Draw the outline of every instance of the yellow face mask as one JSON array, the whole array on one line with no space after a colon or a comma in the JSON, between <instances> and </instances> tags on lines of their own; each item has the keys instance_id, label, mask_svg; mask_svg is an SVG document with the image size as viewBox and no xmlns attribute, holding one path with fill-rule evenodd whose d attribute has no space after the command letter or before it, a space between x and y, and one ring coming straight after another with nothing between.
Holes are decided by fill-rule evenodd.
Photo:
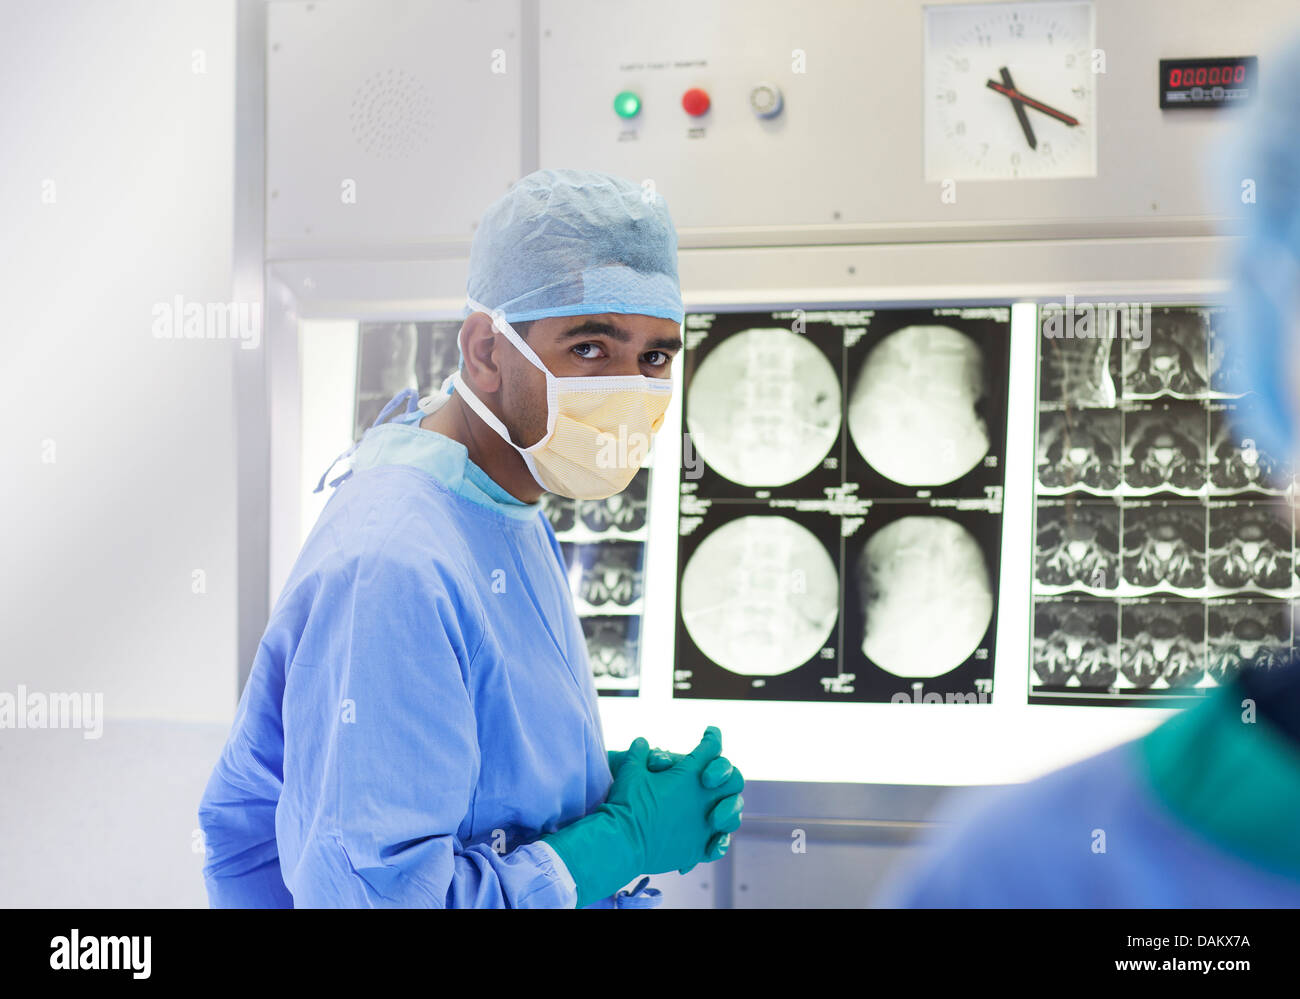
<instances>
[{"instance_id":1,"label":"yellow face mask","mask_svg":"<svg viewBox=\"0 0 1300 999\"><path fill-rule=\"evenodd\" d=\"M641 465L662 422L673 391L671 380L641 376L555 377L500 313L469 300L470 308L491 315L495 329L507 337L519 352L545 374L548 419L546 432L535 444L523 448L512 441L506 427L466 385L458 369L443 384L444 393L450 384L489 427L520 453L538 485L550 492L575 499L602 499L624 490Z\"/></svg>"}]
</instances>

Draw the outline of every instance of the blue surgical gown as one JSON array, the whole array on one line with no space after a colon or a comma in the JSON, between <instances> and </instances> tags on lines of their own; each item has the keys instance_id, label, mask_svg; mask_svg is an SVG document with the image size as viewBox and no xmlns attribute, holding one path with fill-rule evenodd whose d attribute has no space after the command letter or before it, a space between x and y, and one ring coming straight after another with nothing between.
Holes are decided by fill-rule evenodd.
<instances>
[{"instance_id":1,"label":"blue surgical gown","mask_svg":"<svg viewBox=\"0 0 1300 999\"><path fill-rule=\"evenodd\" d=\"M1242 717L1243 689L1229 683L1147 735L1031 782L977 799L960 794L938 817L947 824L920 861L877 900L886 907L1163 908L1267 908L1300 906L1300 748L1262 716L1246 723Z\"/></svg>"},{"instance_id":2,"label":"blue surgical gown","mask_svg":"<svg viewBox=\"0 0 1300 999\"><path fill-rule=\"evenodd\" d=\"M573 881L556 853L537 837L577 820L601 804L611 784L595 690L558 543L538 504L520 504L468 460L463 445L416 426L421 412L409 409L403 418L368 430L357 450L352 473L337 487L303 547L271 615L225 746L203 796L199 815L207 849L204 877L213 907L574 907Z\"/></svg>"}]
</instances>

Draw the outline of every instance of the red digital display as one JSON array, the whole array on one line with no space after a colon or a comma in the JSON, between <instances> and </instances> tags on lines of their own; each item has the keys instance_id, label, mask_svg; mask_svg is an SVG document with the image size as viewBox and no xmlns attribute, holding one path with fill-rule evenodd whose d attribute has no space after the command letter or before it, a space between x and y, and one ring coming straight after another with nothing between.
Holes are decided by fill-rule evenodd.
<instances>
[{"instance_id":1,"label":"red digital display","mask_svg":"<svg viewBox=\"0 0 1300 999\"><path fill-rule=\"evenodd\" d=\"M1169 70L1168 86L1172 88L1183 87L1240 84L1245 82L1246 68L1244 64L1229 64L1220 65L1182 68L1174 67Z\"/></svg>"},{"instance_id":2,"label":"red digital display","mask_svg":"<svg viewBox=\"0 0 1300 999\"><path fill-rule=\"evenodd\" d=\"M1160 59L1160 105L1161 109L1226 107L1246 103L1251 97L1255 87L1258 59L1254 56Z\"/></svg>"}]
</instances>

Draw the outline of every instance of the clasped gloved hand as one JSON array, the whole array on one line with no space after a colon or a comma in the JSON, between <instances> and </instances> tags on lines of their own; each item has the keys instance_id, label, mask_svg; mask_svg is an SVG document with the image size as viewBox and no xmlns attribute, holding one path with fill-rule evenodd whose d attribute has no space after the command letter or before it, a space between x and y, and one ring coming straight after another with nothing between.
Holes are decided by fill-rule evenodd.
<instances>
[{"instance_id":1,"label":"clasped gloved hand","mask_svg":"<svg viewBox=\"0 0 1300 999\"><path fill-rule=\"evenodd\" d=\"M743 805L743 776L721 754L720 730L710 725L698 746L684 757L657 751L652 768L650 744L643 738L637 738L623 756L605 802L593 813L542 839L555 849L576 881L579 908L612 894L640 874L686 873L699 863L715 860L725 852L731 832L740 827Z\"/></svg>"}]
</instances>

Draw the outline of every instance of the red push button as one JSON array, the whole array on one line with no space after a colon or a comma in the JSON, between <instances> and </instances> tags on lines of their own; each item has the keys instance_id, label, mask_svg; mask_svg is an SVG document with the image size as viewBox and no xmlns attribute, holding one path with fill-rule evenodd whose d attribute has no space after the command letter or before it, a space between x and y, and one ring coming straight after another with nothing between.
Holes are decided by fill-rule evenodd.
<instances>
[{"instance_id":1,"label":"red push button","mask_svg":"<svg viewBox=\"0 0 1300 999\"><path fill-rule=\"evenodd\" d=\"M697 117L701 116L709 110L710 104L710 98L704 90L697 88L693 88L686 91L682 98L682 106L685 111L692 116Z\"/></svg>"}]
</instances>

